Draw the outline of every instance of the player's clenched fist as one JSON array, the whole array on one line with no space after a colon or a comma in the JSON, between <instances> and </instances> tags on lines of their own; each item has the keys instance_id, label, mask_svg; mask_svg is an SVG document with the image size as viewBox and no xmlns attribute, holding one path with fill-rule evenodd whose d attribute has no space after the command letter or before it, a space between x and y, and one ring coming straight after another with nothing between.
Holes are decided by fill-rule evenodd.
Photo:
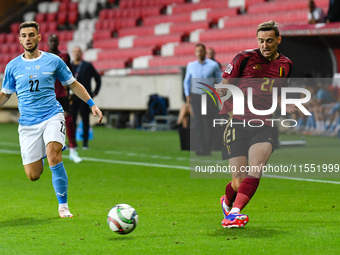
<instances>
[{"instance_id":1,"label":"player's clenched fist","mask_svg":"<svg viewBox=\"0 0 340 255\"><path fill-rule=\"evenodd\" d=\"M219 96L222 97L226 95L228 91L228 89L226 88L217 88L216 90Z\"/></svg>"}]
</instances>

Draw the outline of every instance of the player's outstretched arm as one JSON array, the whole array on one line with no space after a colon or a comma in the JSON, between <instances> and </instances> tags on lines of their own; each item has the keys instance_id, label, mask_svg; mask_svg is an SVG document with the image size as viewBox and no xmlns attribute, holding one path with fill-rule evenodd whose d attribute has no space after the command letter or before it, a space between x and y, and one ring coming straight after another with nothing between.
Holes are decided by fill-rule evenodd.
<instances>
[{"instance_id":1,"label":"player's outstretched arm","mask_svg":"<svg viewBox=\"0 0 340 255\"><path fill-rule=\"evenodd\" d=\"M4 105L9 99L11 96L11 94L6 94L2 92L0 92L0 107Z\"/></svg>"},{"instance_id":2,"label":"player's outstretched arm","mask_svg":"<svg viewBox=\"0 0 340 255\"><path fill-rule=\"evenodd\" d=\"M85 88L84 87L84 86L77 81L72 82L69 86L72 90L76 96L77 96L83 101L87 103L91 108L93 115L96 116L98 115L99 119L98 123L100 123L102 121L103 117L101 110L97 107Z\"/></svg>"}]
</instances>

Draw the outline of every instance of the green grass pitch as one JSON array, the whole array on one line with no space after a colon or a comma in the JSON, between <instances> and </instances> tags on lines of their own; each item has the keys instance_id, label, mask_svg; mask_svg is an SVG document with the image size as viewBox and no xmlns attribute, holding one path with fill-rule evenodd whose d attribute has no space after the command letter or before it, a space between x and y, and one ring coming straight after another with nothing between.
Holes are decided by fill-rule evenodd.
<instances>
[{"instance_id":1,"label":"green grass pitch","mask_svg":"<svg viewBox=\"0 0 340 255\"><path fill-rule=\"evenodd\" d=\"M60 219L57 212L57 201L52 187L50 171L46 160L43 176L36 182L29 181L24 172L19 153L17 124L1 124L0 159L0 185L1 189L0 226L0 254L10 255L15 254L165 254L338 254L340 250L340 216L339 179L331 179L334 183L314 182L302 179L296 180L285 179L263 178L255 195L243 212L249 215L250 222L242 229L223 229L220 224L223 217L219 202L229 178L190 178L189 164L190 154L186 151L180 151L178 132L147 132L135 130L122 130L94 127L94 140L90 142L90 150L86 151L79 150L80 156L84 157L84 161L78 164L70 162L67 157L68 151L64 152L64 161L69 179L69 205L74 218ZM340 142L337 138L306 137L307 147L286 147L275 151L270 160L271 164L339 163ZM117 203L127 203L135 208L139 216L139 224L133 232L125 236L121 236L111 231L106 222L108 211ZM282 140L299 139L297 135L280 135ZM212 159L220 160L219 152L214 152Z\"/></svg>"}]
</instances>

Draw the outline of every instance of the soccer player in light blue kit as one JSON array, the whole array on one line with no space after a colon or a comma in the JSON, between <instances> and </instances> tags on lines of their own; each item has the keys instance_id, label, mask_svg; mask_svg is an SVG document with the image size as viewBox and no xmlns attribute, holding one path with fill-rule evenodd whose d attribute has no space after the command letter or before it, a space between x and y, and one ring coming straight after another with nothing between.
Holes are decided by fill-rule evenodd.
<instances>
[{"instance_id":1,"label":"soccer player in light blue kit","mask_svg":"<svg viewBox=\"0 0 340 255\"><path fill-rule=\"evenodd\" d=\"M68 85L79 98L88 103L94 115L99 117L99 122L101 122L103 115L83 86L78 82L75 79L64 61L54 54L43 52L38 50L38 43L41 39L39 32L39 25L34 21L29 21L21 24L19 30L20 35L19 40L24 49L24 53L11 61L6 66L0 98L0 106L4 105L13 93L16 93L18 98L18 106L20 114L18 129L22 160L27 177L32 181L38 180L43 171L43 157L46 155L52 174L52 181L59 204L58 212L61 218L73 217L69 210L67 202L67 196L68 180L65 168L62 159L62 149L65 144L65 121L62 107L56 99L54 88L56 78L58 78L64 86Z\"/></svg>"}]
</instances>

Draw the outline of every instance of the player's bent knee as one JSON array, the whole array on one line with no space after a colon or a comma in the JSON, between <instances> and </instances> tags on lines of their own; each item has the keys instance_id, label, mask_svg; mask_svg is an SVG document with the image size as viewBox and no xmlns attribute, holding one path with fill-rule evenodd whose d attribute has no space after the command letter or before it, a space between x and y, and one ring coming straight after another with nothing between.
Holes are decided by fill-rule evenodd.
<instances>
[{"instance_id":1,"label":"player's bent knee","mask_svg":"<svg viewBox=\"0 0 340 255\"><path fill-rule=\"evenodd\" d=\"M39 180L40 176L41 175L27 175L28 179L31 181L35 181Z\"/></svg>"},{"instance_id":2,"label":"player's bent knee","mask_svg":"<svg viewBox=\"0 0 340 255\"><path fill-rule=\"evenodd\" d=\"M42 172L43 172L42 170L40 171L26 172L26 174L29 180L31 181L35 181L39 180L40 177Z\"/></svg>"},{"instance_id":3,"label":"player's bent knee","mask_svg":"<svg viewBox=\"0 0 340 255\"><path fill-rule=\"evenodd\" d=\"M39 160L37 161L27 165L24 165L25 171L26 174L29 180L34 181L38 180L43 172L43 167L42 160Z\"/></svg>"}]
</instances>

